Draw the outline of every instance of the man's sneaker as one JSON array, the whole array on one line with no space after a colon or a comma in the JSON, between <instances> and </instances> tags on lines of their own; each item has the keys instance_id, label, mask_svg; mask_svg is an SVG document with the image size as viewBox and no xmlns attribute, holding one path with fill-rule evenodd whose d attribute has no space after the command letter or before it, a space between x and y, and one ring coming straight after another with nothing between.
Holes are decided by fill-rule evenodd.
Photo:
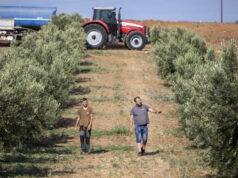
<instances>
[{"instance_id":1,"label":"man's sneaker","mask_svg":"<svg viewBox=\"0 0 238 178\"><path fill-rule=\"evenodd\" d=\"M84 149L83 150L82 148L81 153L83 156L86 152L86 150Z\"/></svg>"},{"instance_id":2,"label":"man's sneaker","mask_svg":"<svg viewBox=\"0 0 238 178\"><path fill-rule=\"evenodd\" d=\"M142 152L138 152L138 156L142 156Z\"/></svg>"},{"instance_id":3,"label":"man's sneaker","mask_svg":"<svg viewBox=\"0 0 238 178\"><path fill-rule=\"evenodd\" d=\"M141 148L141 152L143 156L145 152L145 149Z\"/></svg>"}]
</instances>

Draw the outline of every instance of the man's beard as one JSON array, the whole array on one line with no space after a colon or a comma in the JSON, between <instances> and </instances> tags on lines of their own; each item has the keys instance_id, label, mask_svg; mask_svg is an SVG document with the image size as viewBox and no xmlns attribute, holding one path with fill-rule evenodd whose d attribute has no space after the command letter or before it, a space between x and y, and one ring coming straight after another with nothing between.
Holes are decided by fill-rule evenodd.
<instances>
[{"instance_id":1,"label":"man's beard","mask_svg":"<svg viewBox=\"0 0 238 178\"><path fill-rule=\"evenodd\" d=\"M135 104L139 107L143 106L142 105L142 102L141 104Z\"/></svg>"}]
</instances>

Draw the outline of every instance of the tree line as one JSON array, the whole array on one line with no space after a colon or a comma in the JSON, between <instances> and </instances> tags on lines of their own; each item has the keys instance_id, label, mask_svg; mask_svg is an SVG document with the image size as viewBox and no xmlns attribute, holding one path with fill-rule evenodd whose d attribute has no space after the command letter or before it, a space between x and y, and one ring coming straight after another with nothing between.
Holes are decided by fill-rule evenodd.
<instances>
[{"instance_id":1,"label":"tree line","mask_svg":"<svg viewBox=\"0 0 238 178\"><path fill-rule=\"evenodd\" d=\"M153 54L158 67L158 73L162 78L167 80L171 85L171 89L174 94L174 99L178 106L177 113L179 122L186 137L193 141L197 147L204 149L203 155L204 161L208 163L211 167L217 170L219 174L232 175L237 175L238 165L238 94L237 90L238 86L238 62L236 41L232 39L228 46L222 46L222 52L219 56L212 48L207 47L205 40L196 33L179 27L175 29L171 28L163 28L157 26L153 28L151 35L151 41L154 46Z\"/></svg>"},{"instance_id":2,"label":"tree line","mask_svg":"<svg viewBox=\"0 0 238 178\"><path fill-rule=\"evenodd\" d=\"M75 83L72 76L77 72L80 62L85 55L85 42L86 36L83 27L84 20L77 14L68 15L66 14L52 16L52 21L37 32L32 33L25 36L21 44L12 43L11 47L4 52L0 58L0 147L4 150L11 150L15 148L22 148L27 145L40 140L45 134L48 129L52 129L64 110L69 94Z\"/></svg>"}]
</instances>

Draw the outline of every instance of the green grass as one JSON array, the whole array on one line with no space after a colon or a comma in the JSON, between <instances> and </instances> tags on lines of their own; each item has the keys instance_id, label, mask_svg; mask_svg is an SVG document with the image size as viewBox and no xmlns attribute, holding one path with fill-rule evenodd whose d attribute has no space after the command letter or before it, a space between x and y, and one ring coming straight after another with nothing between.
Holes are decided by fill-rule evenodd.
<instances>
[{"instance_id":1,"label":"green grass","mask_svg":"<svg viewBox=\"0 0 238 178\"><path fill-rule=\"evenodd\" d=\"M110 98L107 96L102 96L104 95L98 96L93 95L86 98L90 101L88 102L103 102L112 101L112 98ZM68 98L70 98L70 101L75 102L76 101L80 101L83 97L84 96L72 95Z\"/></svg>"},{"instance_id":2,"label":"green grass","mask_svg":"<svg viewBox=\"0 0 238 178\"><path fill-rule=\"evenodd\" d=\"M97 67L95 68L96 67L92 68L91 72L98 73L107 73L110 71L106 68L102 67Z\"/></svg>"},{"instance_id":3,"label":"green grass","mask_svg":"<svg viewBox=\"0 0 238 178\"><path fill-rule=\"evenodd\" d=\"M180 138L185 137L184 130L183 132L182 128L179 127L179 128L168 129L164 132L166 133L174 136L175 137L179 137Z\"/></svg>"},{"instance_id":4,"label":"green grass","mask_svg":"<svg viewBox=\"0 0 238 178\"><path fill-rule=\"evenodd\" d=\"M78 68L79 73L88 73L92 71L93 67L90 66L80 65Z\"/></svg>"},{"instance_id":5,"label":"green grass","mask_svg":"<svg viewBox=\"0 0 238 178\"><path fill-rule=\"evenodd\" d=\"M94 88L98 90L101 89L112 89L113 87L112 86L100 85L88 85L89 88Z\"/></svg>"},{"instance_id":6,"label":"green grass","mask_svg":"<svg viewBox=\"0 0 238 178\"><path fill-rule=\"evenodd\" d=\"M120 110L119 113L122 117L123 116L125 115L124 110Z\"/></svg>"},{"instance_id":7,"label":"green grass","mask_svg":"<svg viewBox=\"0 0 238 178\"><path fill-rule=\"evenodd\" d=\"M89 54L100 55L104 55L105 54L104 51L100 50L88 50L87 53Z\"/></svg>"},{"instance_id":8,"label":"green grass","mask_svg":"<svg viewBox=\"0 0 238 178\"><path fill-rule=\"evenodd\" d=\"M106 146L96 145L94 146L92 146L90 152L93 153L101 152L116 151L133 151L134 149L134 147L132 146L120 146L110 145Z\"/></svg>"},{"instance_id":9,"label":"green grass","mask_svg":"<svg viewBox=\"0 0 238 178\"><path fill-rule=\"evenodd\" d=\"M99 137L105 136L118 135L122 135L126 136L130 135L130 132L128 128L124 126L117 126L110 130L104 130L92 129L92 136ZM79 131L77 130L76 132L74 129L70 128L65 128L61 129L54 129L48 132L50 134L58 134L60 136L79 136Z\"/></svg>"},{"instance_id":10,"label":"green grass","mask_svg":"<svg viewBox=\"0 0 238 178\"><path fill-rule=\"evenodd\" d=\"M124 126L116 126L116 127L110 130L94 130L93 128L92 132L92 136L99 137L106 135L126 135L126 136L130 135L130 133L129 129Z\"/></svg>"},{"instance_id":11,"label":"green grass","mask_svg":"<svg viewBox=\"0 0 238 178\"><path fill-rule=\"evenodd\" d=\"M91 96L87 98L89 99L87 100L94 102L105 102L113 100L107 96L98 96L100 97L96 96Z\"/></svg>"},{"instance_id":12,"label":"green grass","mask_svg":"<svg viewBox=\"0 0 238 178\"><path fill-rule=\"evenodd\" d=\"M121 84L120 83L116 83L116 84L112 86L102 85L88 85L83 87L94 88L98 90L101 89L107 89L118 90L120 88Z\"/></svg>"},{"instance_id":13,"label":"green grass","mask_svg":"<svg viewBox=\"0 0 238 178\"><path fill-rule=\"evenodd\" d=\"M116 92L113 97L114 102L119 101L123 101L125 99L124 96L120 93Z\"/></svg>"},{"instance_id":14,"label":"green grass","mask_svg":"<svg viewBox=\"0 0 238 178\"><path fill-rule=\"evenodd\" d=\"M76 132L74 129L70 128L65 128L61 129L54 129L48 132L51 134L57 134L61 136L79 136L79 131L77 130Z\"/></svg>"},{"instance_id":15,"label":"green grass","mask_svg":"<svg viewBox=\"0 0 238 178\"><path fill-rule=\"evenodd\" d=\"M113 90L118 90L121 86L121 84L119 82L114 85L112 87Z\"/></svg>"},{"instance_id":16,"label":"green grass","mask_svg":"<svg viewBox=\"0 0 238 178\"><path fill-rule=\"evenodd\" d=\"M123 101L127 101L128 99L126 96L119 92L115 92L113 96L113 100L114 102Z\"/></svg>"},{"instance_id":17,"label":"green grass","mask_svg":"<svg viewBox=\"0 0 238 178\"><path fill-rule=\"evenodd\" d=\"M155 100L159 102L173 102L173 96L169 94L159 95L153 95L149 94L150 98Z\"/></svg>"},{"instance_id":18,"label":"green grass","mask_svg":"<svg viewBox=\"0 0 238 178\"><path fill-rule=\"evenodd\" d=\"M85 65L82 65L78 67L78 72L81 73L90 73L88 72L95 73L107 73L110 71L106 68L102 67L89 66Z\"/></svg>"},{"instance_id":19,"label":"green grass","mask_svg":"<svg viewBox=\"0 0 238 178\"><path fill-rule=\"evenodd\" d=\"M122 56L125 54L122 52L111 52L104 50L88 50L87 53L88 54L90 55L91 54L99 56L110 56L114 55L118 56Z\"/></svg>"},{"instance_id":20,"label":"green grass","mask_svg":"<svg viewBox=\"0 0 238 178\"><path fill-rule=\"evenodd\" d=\"M87 50L87 53L90 54L101 56L108 56L113 55L113 53L102 50Z\"/></svg>"},{"instance_id":21,"label":"green grass","mask_svg":"<svg viewBox=\"0 0 238 178\"><path fill-rule=\"evenodd\" d=\"M184 176L185 175L189 177L193 177L194 172L195 174L199 173L195 171L201 170L206 171L212 174L212 170L210 168L204 161L201 156L201 154L204 154L205 150L191 147L185 148L183 146L175 145L164 145L158 150L160 150L158 156L165 161L169 163L170 167L179 170L178 175Z\"/></svg>"},{"instance_id":22,"label":"green grass","mask_svg":"<svg viewBox=\"0 0 238 178\"><path fill-rule=\"evenodd\" d=\"M72 116L76 117L77 116L77 112L71 109L66 109L63 114L68 116Z\"/></svg>"}]
</instances>

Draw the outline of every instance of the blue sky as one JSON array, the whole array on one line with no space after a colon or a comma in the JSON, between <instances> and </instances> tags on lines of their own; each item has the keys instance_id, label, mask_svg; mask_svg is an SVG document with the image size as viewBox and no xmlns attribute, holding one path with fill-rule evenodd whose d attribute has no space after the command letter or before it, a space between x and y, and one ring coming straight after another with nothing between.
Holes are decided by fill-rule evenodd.
<instances>
[{"instance_id":1,"label":"blue sky","mask_svg":"<svg viewBox=\"0 0 238 178\"><path fill-rule=\"evenodd\" d=\"M58 8L58 13L63 12L68 13L77 12L84 17L92 18L92 7L99 6L105 6L122 7L122 19L131 19L140 20L149 19L169 21L191 21L214 22L220 22L220 0L37 0L0 0L0 6L10 6L14 5L19 6L54 6ZM223 0L224 6L224 22L233 22L238 21L238 0Z\"/></svg>"}]
</instances>

